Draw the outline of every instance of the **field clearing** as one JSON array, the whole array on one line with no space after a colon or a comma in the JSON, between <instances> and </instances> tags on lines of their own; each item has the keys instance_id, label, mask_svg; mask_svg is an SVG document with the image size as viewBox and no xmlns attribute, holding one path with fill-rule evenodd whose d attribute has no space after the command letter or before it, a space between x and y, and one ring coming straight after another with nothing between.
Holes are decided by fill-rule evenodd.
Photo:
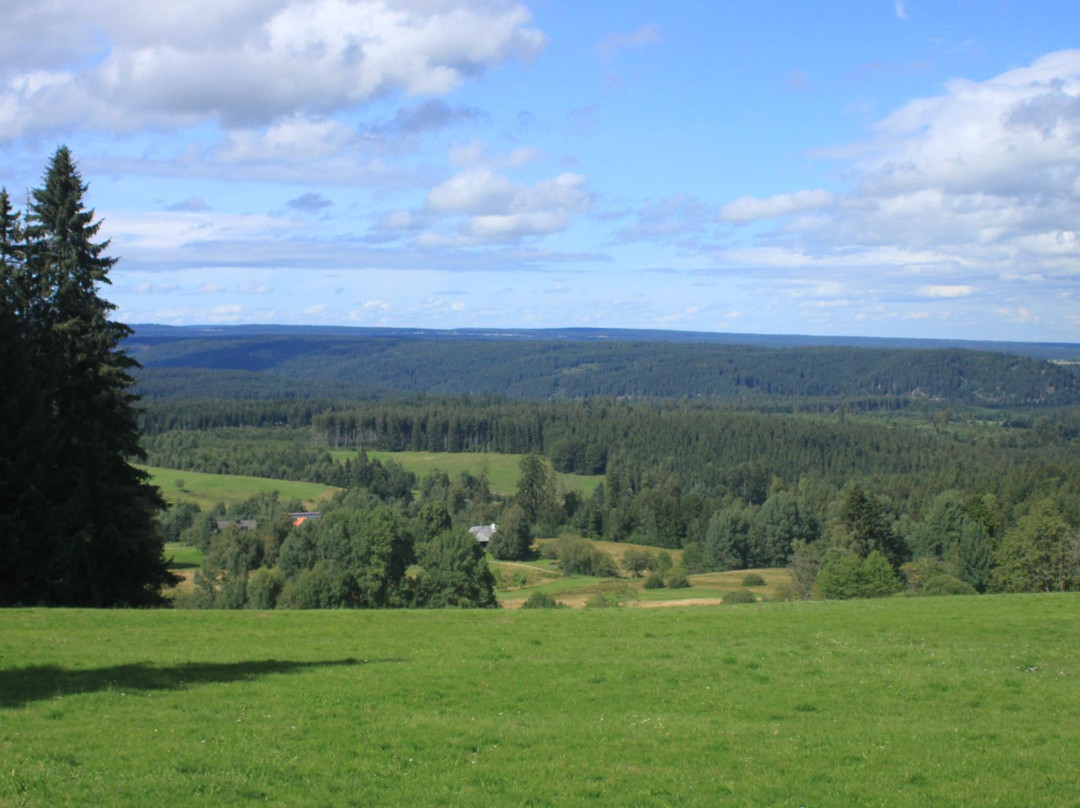
<instances>
[{"instance_id":1,"label":"field clearing","mask_svg":"<svg viewBox=\"0 0 1080 808\"><path fill-rule=\"evenodd\" d=\"M178 543L165 543L164 550L167 566L170 570L177 571L201 568L203 561L203 553L196 547Z\"/></svg>"},{"instance_id":2,"label":"field clearing","mask_svg":"<svg viewBox=\"0 0 1080 808\"><path fill-rule=\"evenodd\" d=\"M303 501L305 509L314 509L322 501L328 498L341 489L315 483L299 482L247 476L201 473L146 466L137 466L151 474L151 483L161 489L163 497L171 504L182 502L193 502L206 511L221 501L230 506L260 493L278 490L281 500L296 498ZM184 489L177 487L177 480L184 481Z\"/></svg>"},{"instance_id":3,"label":"field clearing","mask_svg":"<svg viewBox=\"0 0 1080 808\"><path fill-rule=\"evenodd\" d=\"M684 609L391 612L251 612L15 610L0 611L0 759L0 804L15 806L96 805L446 805L789 806L1073 805L1080 718L1080 594L743 605Z\"/></svg>"},{"instance_id":4,"label":"field clearing","mask_svg":"<svg viewBox=\"0 0 1080 808\"><path fill-rule=\"evenodd\" d=\"M436 470L443 471L452 479L467 471L477 476L486 471L489 485L493 493L504 495L513 493L516 488L522 454L411 452L393 452L368 450L367 454L370 459L392 460L419 477L429 474ZM604 477L556 473L557 485L567 490L576 490L589 497ZM331 450L331 457L340 462L357 457L356 450Z\"/></svg>"},{"instance_id":5,"label":"field clearing","mask_svg":"<svg viewBox=\"0 0 1080 808\"><path fill-rule=\"evenodd\" d=\"M600 593L628 588L633 594L627 605L657 606L678 605L714 605L722 601L725 594L732 591L747 588L760 600L773 600L781 588L791 584L790 570L784 569L755 569L689 575L691 587L676 589L663 588L648 590L644 588L644 578L602 578L579 575L562 576L554 562L542 559L530 562L489 562L497 575L508 581L519 568L529 573L524 584L496 592L499 603L508 608L519 608L533 592L542 592L555 598L564 605L576 608L584 607L589 598ZM592 545L614 558L618 564L631 549L656 554L667 551L676 567L682 562L682 550L670 550L645 545L589 540ZM742 587L742 579L750 573L757 573L766 581L764 586ZM558 540L542 539L537 542L538 547Z\"/></svg>"}]
</instances>

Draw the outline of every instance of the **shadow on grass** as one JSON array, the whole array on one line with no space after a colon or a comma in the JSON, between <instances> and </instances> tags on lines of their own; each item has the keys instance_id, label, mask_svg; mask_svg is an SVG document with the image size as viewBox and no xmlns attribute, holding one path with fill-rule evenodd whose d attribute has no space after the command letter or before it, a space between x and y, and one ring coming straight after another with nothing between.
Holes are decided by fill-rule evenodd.
<instances>
[{"instance_id":1,"label":"shadow on grass","mask_svg":"<svg viewBox=\"0 0 1080 808\"><path fill-rule=\"evenodd\" d=\"M349 659L307 662L276 660L265 660L228 663L207 663L193 662L170 666L156 666L149 663L139 663L81 670L71 670L49 665L0 670L0 707L19 707L27 703L62 696L97 692L106 690L131 691L176 690L198 685L248 680L269 674L298 672L307 669L338 666L347 666L404 661L396 659L360 660Z\"/></svg>"}]
</instances>

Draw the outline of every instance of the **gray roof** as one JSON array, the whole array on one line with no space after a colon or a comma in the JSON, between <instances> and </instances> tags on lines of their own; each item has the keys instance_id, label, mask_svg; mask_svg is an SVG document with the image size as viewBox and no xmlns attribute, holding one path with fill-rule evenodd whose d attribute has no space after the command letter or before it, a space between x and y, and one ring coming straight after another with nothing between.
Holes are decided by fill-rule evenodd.
<instances>
[{"instance_id":1,"label":"gray roof","mask_svg":"<svg viewBox=\"0 0 1080 808\"><path fill-rule=\"evenodd\" d=\"M482 544L486 544L497 531L497 525L496 524L485 525L473 526L469 528L469 532Z\"/></svg>"}]
</instances>

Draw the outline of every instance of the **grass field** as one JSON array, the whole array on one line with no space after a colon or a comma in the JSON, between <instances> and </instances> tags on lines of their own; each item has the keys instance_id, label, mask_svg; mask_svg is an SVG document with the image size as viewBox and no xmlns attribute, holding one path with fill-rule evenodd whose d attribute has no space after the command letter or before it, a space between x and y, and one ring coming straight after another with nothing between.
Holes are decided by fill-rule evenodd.
<instances>
[{"instance_id":1,"label":"grass field","mask_svg":"<svg viewBox=\"0 0 1080 808\"><path fill-rule=\"evenodd\" d=\"M454 479L464 470L478 476L483 470L487 475L490 488L495 493L503 495L513 493L517 484L522 454L403 452L367 451L369 459L392 460L420 477L439 469ZM556 473L558 484L568 490L577 490L589 497L604 477ZM338 461L358 456L354 450L332 450L331 455Z\"/></svg>"},{"instance_id":2,"label":"grass field","mask_svg":"<svg viewBox=\"0 0 1080 808\"><path fill-rule=\"evenodd\" d=\"M598 593L620 589L629 589L633 594L633 600L639 605L667 605L673 602L692 601L709 604L722 601L726 593L744 588L740 583L748 572L757 572L766 580L766 585L749 588L759 600L772 600L779 588L792 582L788 569L759 569L690 575L690 588L671 589L665 588L644 590L644 578L597 578L586 576L557 577L557 573L549 572L544 576L534 576L526 586L497 592L498 602L508 608L517 608L534 592L540 591L553 597L562 604L573 607L583 607L588 599ZM512 565L493 561L492 566L506 575L514 569ZM608 543L596 542L600 546Z\"/></svg>"},{"instance_id":3,"label":"grass field","mask_svg":"<svg viewBox=\"0 0 1080 808\"><path fill-rule=\"evenodd\" d=\"M186 501L198 504L205 511L220 502L230 505L240 502L260 493L277 490L281 499L297 498L303 500L305 508L313 508L340 489L320 484L235 475L224 475L182 471L155 467L139 466L151 474L150 482L160 488L165 499L170 503ZM177 486L178 479L184 482L183 490Z\"/></svg>"},{"instance_id":4,"label":"grass field","mask_svg":"<svg viewBox=\"0 0 1080 808\"><path fill-rule=\"evenodd\" d=\"M1019 806L1076 804L1080 724L1080 596L1067 594L729 606L685 609L393 612L250 612L10 610L0 611L0 806L187 806L510 805L717 806Z\"/></svg>"},{"instance_id":5,"label":"grass field","mask_svg":"<svg viewBox=\"0 0 1080 808\"><path fill-rule=\"evenodd\" d=\"M168 568L175 571L180 571L201 568L203 561L203 554L198 548L178 543L167 543L164 547L164 553Z\"/></svg>"}]
</instances>

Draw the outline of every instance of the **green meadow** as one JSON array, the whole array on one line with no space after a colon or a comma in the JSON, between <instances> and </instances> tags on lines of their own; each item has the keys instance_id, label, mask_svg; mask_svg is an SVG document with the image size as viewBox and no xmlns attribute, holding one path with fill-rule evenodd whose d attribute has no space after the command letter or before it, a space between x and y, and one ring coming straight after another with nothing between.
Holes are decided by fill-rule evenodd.
<instances>
[{"instance_id":1,"label":"green meadow","mask_svg":"<svg viewBox=\"0 0 1080 808\"><path fill-rule=\"evenodd\" d=\"M392 460L420 478L436 470L442 471L452 479L465 471L477 476L482 472L486 473L491 491L503 495L513 493L516 488L522 454L473 453L451 453L412 451L396 452L369 450L367 454L369 458L383 461ZM556 473L557 484L567 490L578 490L586 497L591 495L603 477L572 474ZM332 450L331 455L338 461L356 458L357 452L353 450Z\"/></svg>"},{"instance_id":2,"label":"green meadow","mask_svg":"<svg viewBox=\"0 0 1080 808\"><path fill-rule=\"evenodd\" d=\"M261 612L10 610L0 611L0 806L274 805L279 806L576 806L584 804L627 806L876 806L1075 805L1080 723L1080 595L1061 594L803 603L765 603L715 607L407 612Z\"/></svg>"},{"instance_id":3,"label":"green meadow","mask_svg":"<svg viewBox=\"0 0 1080 808\"><path fill-rule=\"evenodd\" d=\"M221 501L230 506L258 494L277 490L281 499L301 499L306 507L313 507L340 489L315 483L301 482L246 476L202 473L144 466L139 466L151 475L151 484L158 486L168 503L193 502L206 511ZM177 483L183 482L182 489Z\"/></svg>"}]
</instances>

